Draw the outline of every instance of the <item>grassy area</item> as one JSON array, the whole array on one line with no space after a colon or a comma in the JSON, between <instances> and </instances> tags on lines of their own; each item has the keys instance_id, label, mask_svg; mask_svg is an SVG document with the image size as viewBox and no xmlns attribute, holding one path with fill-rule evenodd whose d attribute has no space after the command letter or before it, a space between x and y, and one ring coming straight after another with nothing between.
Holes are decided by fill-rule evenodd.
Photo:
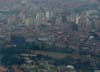
<instances>
[{"instance_id":1,"label":"grassy area","mask_svg":"<svg viewBox=\"0 0 100 72\"><path fill-rule=\"evenodd\" d=\"M69 54L58 52L45 51L41 51L35 50L31 52L34 54L39 54L49 56L55 58L62 59L68 56L72 56L73 55Z\"/></svg>"}]
</instances>

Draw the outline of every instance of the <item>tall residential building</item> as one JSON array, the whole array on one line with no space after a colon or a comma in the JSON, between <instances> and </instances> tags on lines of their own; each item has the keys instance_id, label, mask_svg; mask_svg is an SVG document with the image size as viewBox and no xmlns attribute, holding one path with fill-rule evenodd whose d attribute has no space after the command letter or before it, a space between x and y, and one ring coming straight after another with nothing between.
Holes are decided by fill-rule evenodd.
<instances>
[{"instance_id":1,"label":"tall residential building","mask_svg":"<svg viewBox=\"0 0 100 72\"><path fill-rule=\"evenodd\" d=\"M76 17L76 24L79 24L80 22L81 17L78 15Z\"/></svg>"},{"instance_id":2,"label":"tall residential building","mask_svg":"<svg viewBox=\"0 0 100 72\"><path fill-rule=\"evenodd\" d=\"M41 11L37 12L36 17L36 23L37 25L44 22L46 20L45 13L44 11L40 10Z\"/></svg>"},{"instance_id":3,"label":"tall residential building","mask_svg":"<svg viewBox=\"0 0 100 72\"><path fill-rule=\"evenodd\" d=\"M25 24L26 26L30 26L33 25L33 18L32 17L29 17L25 18Z\"/></svg>"}]
</instances>

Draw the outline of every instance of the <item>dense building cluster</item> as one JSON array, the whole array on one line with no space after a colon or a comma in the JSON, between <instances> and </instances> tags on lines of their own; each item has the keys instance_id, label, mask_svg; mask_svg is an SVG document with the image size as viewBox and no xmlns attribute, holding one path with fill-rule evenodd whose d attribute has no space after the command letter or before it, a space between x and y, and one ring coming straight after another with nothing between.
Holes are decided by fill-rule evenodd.
<instances>
[{"instance_id":1,"label":"dense building cluster","mask_svg":"<svg viewBox=\"0 0 100 72\"><path fill-rule=\"evenodd\" d=\"M0 0L1 1L0 4L0 48L15 48L20 47L20 46L24 48L30 48L30 46L28 47L27 44L32 45L32 43L34 43L40 48L46 48L46 50L53 49L63 50L72 49L73 51L71 56L77 61L77 59L81 60L83 62L89 61L93 69L100 69L100 16L99 18L100 12L100 6L97 1L92 0L89 4L86 0L78 1L74 2L71 0L69 2L69 4L65 0L65 3L60 2L60 0L58 1L54 0L54 1L47 0L49 1L42 0L44 1L34 0L13 0L15 1L10 0L8 1L4 0ZM20 42L19 44L16 44L17 42L12 42L12 36L20 36L26 40L20 41L17 41ZM21 46L21 45L21 41L23 44L23 46ZM64 71L57 71L60 72L66 72ZM49 72L47 71L43 71L44 72ZM77 3L79 2L79 6ZM68 5L70 4L74 4L72 5ZM37 71L37 72L41 72L41 71ZM9 4L12 3L13 5ZM25 47L26 44L27 47Z\"/></svg>"}]
</instances>

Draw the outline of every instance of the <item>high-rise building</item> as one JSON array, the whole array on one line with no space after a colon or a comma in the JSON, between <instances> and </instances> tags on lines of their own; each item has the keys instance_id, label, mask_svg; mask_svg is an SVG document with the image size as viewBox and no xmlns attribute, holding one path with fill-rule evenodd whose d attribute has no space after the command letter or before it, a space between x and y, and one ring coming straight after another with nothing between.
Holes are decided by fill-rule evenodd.
<instances>
[{"instance_id":1,"label":"high-rise building","mask_svg":"<svg viewBox=\"0 0 100 72\"><path fill-rule=\"evenodd\" d=\"M25 19L25 25L28 26L33 25L33 18L32 17L28 17L26 18Z\"/></svg>"},{"instance_id":2,"label":"high-rise building","mask_svg":"<svg viewBox=\"0 0 100 72\"><path fill-rule=\"evenodd\" d=\"M39 10L39 12L37 12L36 17L36 23L37 25L44 22L46 19L44 10Z\"/></svg>"},{"instance_id":3,"label":"high-rise building","mask_svg":"<svg viewBox=\"0 0 100 72\"><path fill-rule=\"evenodd\" d=\"M78 14L76 17L76 24L79 24L80 22L80 18L81 18Z\"/></svg>"}]
</instances>

